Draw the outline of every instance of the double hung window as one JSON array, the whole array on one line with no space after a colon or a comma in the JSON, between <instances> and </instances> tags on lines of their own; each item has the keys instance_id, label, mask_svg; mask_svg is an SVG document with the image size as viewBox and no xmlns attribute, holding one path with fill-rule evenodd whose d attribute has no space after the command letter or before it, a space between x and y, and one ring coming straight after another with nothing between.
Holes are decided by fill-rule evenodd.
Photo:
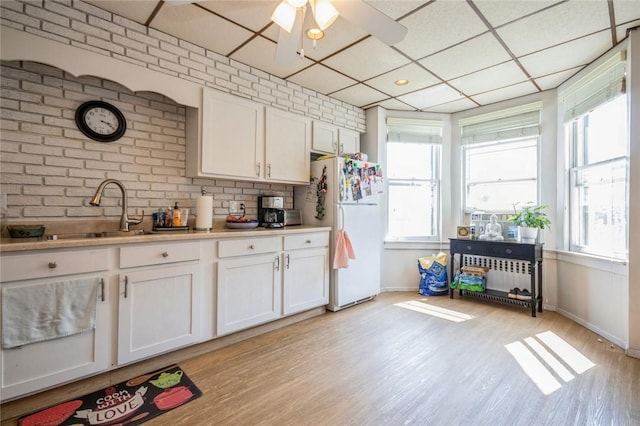
<instances>
[{"instance_id":1,"label":"double hung window","mask_svg":"<svg viewBox=\"0 0 640 426\"><path fill-rule=\"evenodd\" d=\"M441 155L442 136L444 123L440 121L393 118L387 118L386 172L388 189L388 205L387 240L435 240L439 239L440 219Z\"/></svg>"},{"instance_id":2,"label":"double hung window","mask_svg":"<svg viewBox=\"0 0 640 426\"><path fill-rule=\"evenodd\" d=\"M514 204L521 205L538 202L538 150L540 135L540 103L535 103L516 108L460 120L463 160L464 210L467 214L474 211L497 212L512 212Z\"/></svg>"},{"instance_id":3,"label":"double hung window","mask_svg":"<svg viewBox=\"0 0 640 426\"><path fill-rule=\"evenodd\" d=\"M560 94L561 105L563 109L565 142L570 153L568 180L569 190L570 250L619 259L626 259L628 247L628 176L629 156L627 99L625 93L625 69L624 52L619 52Z\"/></svg>"}]
</instances>

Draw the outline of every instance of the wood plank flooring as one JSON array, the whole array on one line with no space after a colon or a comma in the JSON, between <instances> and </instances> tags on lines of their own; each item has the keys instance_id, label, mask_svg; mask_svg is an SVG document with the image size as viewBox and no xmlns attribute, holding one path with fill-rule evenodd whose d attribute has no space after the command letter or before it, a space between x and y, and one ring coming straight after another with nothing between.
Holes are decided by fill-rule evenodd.
<instances>
[{"instance_id":1,"label":"wood plank flooring","mask_svg":"<svg viewBox=\"0 0 640 426\"><path fill-rule=\"evenodd\" d=\"M527 309L465 298L423 297L413 293L397 292L382 294L372 301L337 312L326 314L180 362L182 368L204 393L202 397L149 421L145 425L492 425L640 425L640 360L628 357L621 350L580 325L553 312L545 311L532 319ZM566 383L542 361L561 387L546 396L504 346L518 341L530 349L524 339L531 337L540 342L539 334L551 330L596 365L580 374L570 369L571 363L554 354L574 376ZM434 311L432 306L472 316L460 323L415 310ZM410 301L414 309L407 309L396 304ZM2 423L15 425L15 418Z\"/></svg>"}]
</instances>

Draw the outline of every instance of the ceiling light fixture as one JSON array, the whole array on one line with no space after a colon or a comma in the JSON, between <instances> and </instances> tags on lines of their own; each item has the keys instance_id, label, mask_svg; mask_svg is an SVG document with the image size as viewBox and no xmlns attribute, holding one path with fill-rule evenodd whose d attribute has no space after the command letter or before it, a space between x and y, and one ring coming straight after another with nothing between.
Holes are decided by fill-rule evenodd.
<instances>
[{"instance_id":1,"label":"ceiling light fixture","mask_svg":"<svg viewBox=\"0 0 640 426\"><path fill-rule=\"evenodd\" d=\"M395 83L398 86L406 86L409 82L409 80L405 79L402 79L395 81Z\"/></svg>"},{"instance_id":2,"label":"ceiling light fixture","mask_svg":"<svg viewBox=\"0 0 640 426\"><path fill-rule=\"evenodd\" d=\"M308 2L312 10L315 22L317 26L306 31L306 36L310 39L314 41L314 49L316 46L316 41L324 37L324 32L337 18L340 15L330 0L282 0L272 14L271 19L274 22L287 32L291 33L297 15L296 11L301 8L306 9Z\"/></svg>"},{"instance_id":3,"label":"ceiling light fixture","mask_svg":"<svg viewBox=\"0 0 640 426\"><path fill-rule=\"evenodd\" d=\"M271 16L271 20L281 27L281 28L290 33L293 27L295 21L296 15L296 7L291 5L287 0L283 0L276 8Z\"/></svg>"}]
</instances>

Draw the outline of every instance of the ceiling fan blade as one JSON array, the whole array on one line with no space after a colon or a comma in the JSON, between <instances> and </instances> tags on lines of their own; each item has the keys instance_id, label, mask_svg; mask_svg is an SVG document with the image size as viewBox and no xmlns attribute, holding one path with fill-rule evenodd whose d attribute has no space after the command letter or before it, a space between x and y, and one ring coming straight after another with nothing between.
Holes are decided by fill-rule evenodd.
<instances>
[{"instance_id":1,"label":"ceiling fan blade","mask_svg":"<svg viewBox=\"0 0 640 426\"><path fill-rule=\"evenodd\" d=\"M333 0L333 4L342 17L361 28L368 33L389 45L395 44L403 40L407 33L408 29L377 9L361 0Z\"/></svg>"},{"instance_id":2,"label":"ceiling fan blade","mask_svg":"<svg viewBox=\"0 0 640 426\"><path fill-rule=\"evenodd\" d=\"M163 2L167 4L169 6L176 6L186 4L195 3L201 0L163 0Z\"/></svg>"},{"instance_id":3,"label":"ceiling fan blade","mask_svg":"<svg viewBox=\"0 0 640 426\"><path fill-rule=\"evenodd\" d=\"M290 33L282 28L281 27L276 48L275 62L279 64L287 64L293 62L297 57L297 51L301 43L302 29L304 16L302 13L298 13L292 29Z\"/></svg>"}]
</instances>

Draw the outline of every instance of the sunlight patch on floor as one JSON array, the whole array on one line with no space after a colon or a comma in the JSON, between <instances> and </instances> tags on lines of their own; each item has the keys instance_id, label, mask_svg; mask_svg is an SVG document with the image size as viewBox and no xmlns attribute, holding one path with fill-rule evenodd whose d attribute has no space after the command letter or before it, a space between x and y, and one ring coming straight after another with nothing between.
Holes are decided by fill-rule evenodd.
<instances>
[{"instance_id":1,"label":"sunlight patch on floor","mask_svg":"<svg viewBox=\"0 0 640 426\"><path fill-rule=\"evenodd\" d=\"M567 383L575 378L570 369L579 375L596 365L564 340L550 330L535 336L523 339L526 345L519 341L505 345L505 347L518 363L525 373L536 385L544 395L548 395L563 387L558 378Z\"/></svg>"},{"instance_id":2,"label":"sunlight patch on floor","mask_svg":"<svg viewBox=\"0 0 640 426\"><path fill-rule=\"evenodd\" d=\"M444 308L418 301L409 301L397 303L394 305L400 307L407 309L455 322L462 322L473 318L473 316Z\"/></svg>"}]
</instances>

